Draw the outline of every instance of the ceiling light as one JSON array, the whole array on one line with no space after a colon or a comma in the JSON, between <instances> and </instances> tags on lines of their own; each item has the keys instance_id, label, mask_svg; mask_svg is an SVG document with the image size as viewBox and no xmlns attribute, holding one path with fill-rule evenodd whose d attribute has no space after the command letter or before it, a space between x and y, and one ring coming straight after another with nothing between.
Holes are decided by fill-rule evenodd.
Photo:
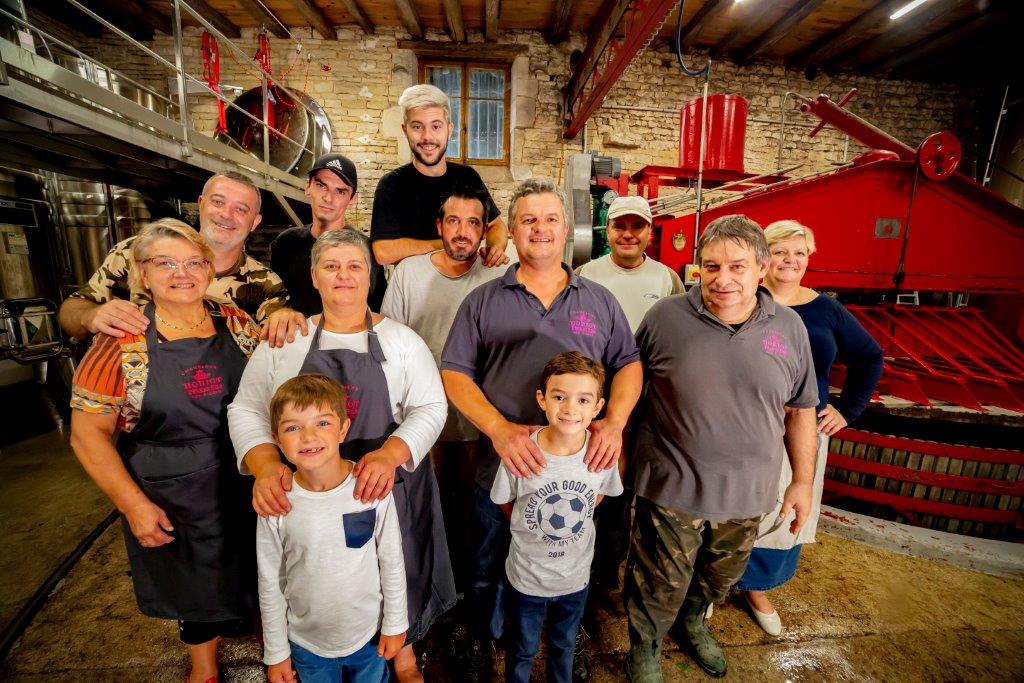
<instances>
[{"instance_id":1,"label":"ceiling light","mask_svg":"<svg viewBox=\"0 0 1024 683\"><path fill-rule=\"evenodd\" d=\"M890 20L896 20L907 14L925 3L928 0L913 0L899 9L890 16Z\"/></svg>"}]
</instances>

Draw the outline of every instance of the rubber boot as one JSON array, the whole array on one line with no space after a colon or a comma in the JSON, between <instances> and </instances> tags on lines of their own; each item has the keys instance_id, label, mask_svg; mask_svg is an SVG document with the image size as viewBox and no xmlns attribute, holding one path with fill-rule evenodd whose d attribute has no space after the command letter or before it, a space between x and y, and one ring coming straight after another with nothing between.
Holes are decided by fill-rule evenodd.
<instances>
[{"instance_id":1,"label":"rubber boot","mask_svg":"<svg viewBox=\"0 0 1024 683\"><path fill-rule=\"evenodd\" d=\"M682 610L682 625L684 634L686 638L689 652L704 671L713 677L721 677L725 675L727 666L723 650L706 626L705 617L709 603L701 596L687 595Z\"/></svg>"},{"instance_id":2,"label":"rubber boot","mask_svg":"<svg viewBox=\"0 0 1024 683\"><path fill-rule=\"evenodd\" d=\"M631 643L630 651L627 657L626 666L627 679L632 683L662 683L663 679L660 665L661 653L660 643L648 641Z\"/></svg>"}]
</instances>

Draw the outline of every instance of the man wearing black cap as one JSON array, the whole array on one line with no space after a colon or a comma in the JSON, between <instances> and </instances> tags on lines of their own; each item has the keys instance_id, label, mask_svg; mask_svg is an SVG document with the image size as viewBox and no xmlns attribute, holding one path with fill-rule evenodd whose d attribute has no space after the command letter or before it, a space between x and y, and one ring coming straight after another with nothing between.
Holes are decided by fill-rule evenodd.
<instances>
[{"instance_id":1,"label":"man wearing black cap","mask_svg":"<svg viewBox=\"0 0 1024 683\"><path fill-rule=\"evenodd\" d=\"M345 156L338 154L328 154L318 158L309 173L305 193L311 203L312 221L310 225L290 228L281 232L271 245L271 268L278 273L289 289L291 307L307 317L321 312L322 305L320 295L313 286L310 273L311 264L310 253L315 240L325 231L338 230L346 227L346 209L355 198L357 190L357 173L355 164ZM378 311L384 287L382 269L376 269L371 282L370 307ZM303 334L307 331L303 320Z\"/></svg>"}]
</instances>

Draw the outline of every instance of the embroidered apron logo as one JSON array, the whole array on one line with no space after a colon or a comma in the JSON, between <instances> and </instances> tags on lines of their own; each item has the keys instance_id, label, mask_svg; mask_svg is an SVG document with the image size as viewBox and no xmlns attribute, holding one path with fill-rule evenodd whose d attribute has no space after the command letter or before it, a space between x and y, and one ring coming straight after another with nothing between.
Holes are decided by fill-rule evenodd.
<instances>
[{"instance_id":1,"label":"embroidered apron logo","mask_svg":"<svg viewBox=\"0 0 1024 683\"><path fill-rule=\"evenodd\" d=\"M585 311L571 311L570 314L569 326L573 334L584 336L594 336L597 332L597 325L592 314Z\"/></svg>"},{"instance_id":2,"label":"embroidered apron logo","mask_svg":"<svg viewBox=\"0 0 1024 683\"><path fill-rule=\"evenodd\" d=\"M765 353L783 358L788 357L789 350L787 341L778 331L769 331L763 338L761 342L762 348Z\"/></svg>"},{"instance_id":3,"label":"embroidered apron logo","mask_svg":"<svg viewBox=\"0 0 1024 683\"><path fill-rule=\"evenodd\" d=\"M584 483L573 480L549 483L532 493L524 509L524 518L527 528L531 531L539 531L541 536L549 545L564 546L575 542L582 536L586 521L592 517L596 498L595 492Z\"/></svg>"},{"instance_id":4,"label":"embroidered apron logo","mask_svg":"<svg viewBox=\"0 0 1024 683\"><path fill-rule=\"evenodd\" d=\"M214 373L219 373L219 368L212 364L193 365L181 373L185 379L182 386L192 399L196 399L211 396L218 396L223 394L223 379L221 375Z\"/></svg>"},{"instance_id":5,"label":"embroidered apron logo","mask_svg":"<svg viewBox=\"0 0 1024 683\"><path fill-rule=\"evenodd\" d=\"M350 420L354 420L359 413L360 400L357 395L359 388L357 385L350 384L345 386L346 394L346 410L347 416Z\"/></svg>"}]
</instances>

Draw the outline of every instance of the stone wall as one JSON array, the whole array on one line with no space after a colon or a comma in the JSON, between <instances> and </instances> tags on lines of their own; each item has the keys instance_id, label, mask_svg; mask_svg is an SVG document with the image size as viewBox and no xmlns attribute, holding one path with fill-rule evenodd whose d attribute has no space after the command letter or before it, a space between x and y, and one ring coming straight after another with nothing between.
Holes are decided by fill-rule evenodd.
<instances>
[{"instance_id":1,"label":"stone wall","mask_svg":"<svg viewBox=\"0 0 1024 683\"><path fill-rule=\"evenodd\" d=\"M587 125L585 136L563 141L560 90L568 80L570 51L583 47L583 37L576 35L558 46L547 45L539 32L505 32L502 42L524 48L512 66L511 159L508 168L481 165L479 169L504 213L515 182L531 176L559 177L564 156L585 149L621 157L624 171L632 172L646 164L677 165L680 105L700 95L703 82L683 76L669 47L655 43L635 59ZM745 163L748 172L767 172L779 167L780 117L785 107L787 122L782 139L781 165L804 164L797 173L825 170L862 150L859 145L828 129L811 141L806 135L816 121L797 112L788 91L809 95L825 92L836 100L852 86L861 90L849 108L913 147L929 133L942 129L954 130L970 145L973 132L961 117L970 110L970 98L955 87L845 75L807 80L802 73L763 63L742 67L723 60L712 65L710 93L738 93L749 101ZM274 72L291 88L307 90L325 109L333 122L335 149L356 161L360 176L359 201L350 211L349 220L358 227L368 228L374 187L382 174L410 158L400 127L402 116L396 105L399 94L418 76L416 55L398 44L409 37L403 31L381 27L373 36L351 28L339 29L337 41L325 41L308 29L294 30L297 42L272 39ZM79 44L85 52L165 92L170 72L127 46L114 35L101 40L82 38ZM249 89L260 84L253 68L221 46L221 83ZM215 103L210 95L191 95L188 102L195 128L210 133L215 125ZM201 77L200 32L187 28L184 55L189 72ZM170 37L159 35L148 47L173 62L173 45ZM249 56L256 51L256 36L250 29L235 43ZM479 35L470 34L469 41L480 45L481 55L489 50ZM688 54L687 63L695 66L703 57ZM427 39L445 41L444 34L432 33Z\"/></svg>"}]
</instances>

